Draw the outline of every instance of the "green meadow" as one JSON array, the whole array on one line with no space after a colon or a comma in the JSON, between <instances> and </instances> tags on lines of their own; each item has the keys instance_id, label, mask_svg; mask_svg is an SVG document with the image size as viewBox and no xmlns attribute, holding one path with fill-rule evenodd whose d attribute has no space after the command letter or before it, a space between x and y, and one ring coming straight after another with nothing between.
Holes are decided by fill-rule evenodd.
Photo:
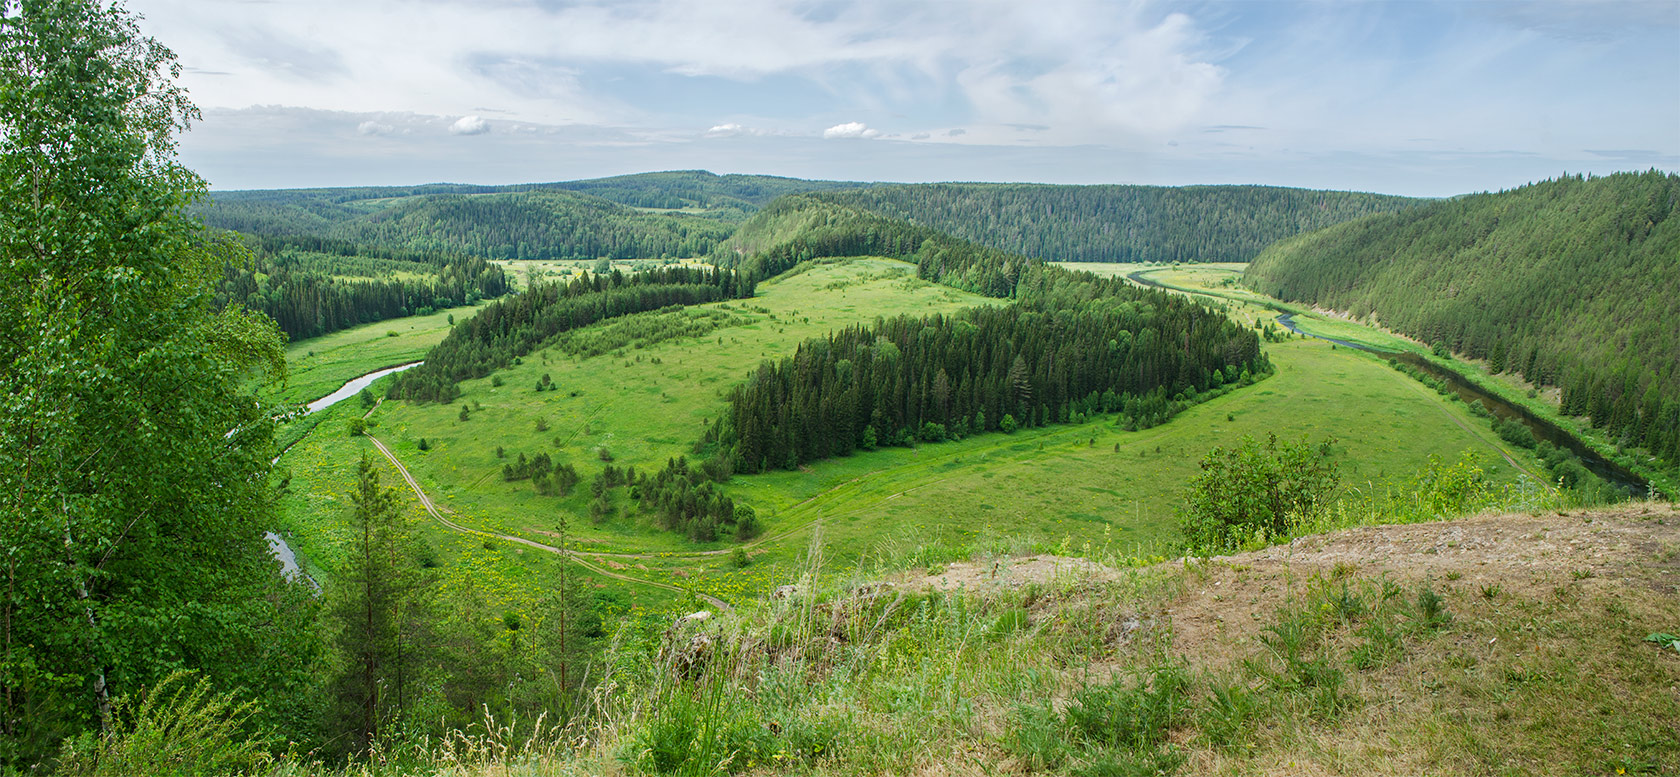
<instances>
[{"instance_id":1,"label":"green meadow","mask_svg":"<svg viewBox=\"0 0 1680 777\"><path fill-rule=\"evenodd\" d=\"M744 569L730 541L697 544L653 526L620 487L609 492L616 512L597 523L588 519L589 484L607 463L651 473L690 448L722 409L727 391L764 360L789 355L805 339L888 314L945 312L997 302L915 279L913 265L886 259L823 260L762 284L757 298L626 317L564 335L494 377L464 382L462 399L449 405L384 402L370 413L371 433L390 446L436 503L464 525L552 544L562 514L570 520L572 545L620 574L679 585L730 600L756 596L790 576L818 532L831 562L841 571L871 557L925 560L964 557L989 549L1152 554L1171 550L1179 492L1206 451L1250 435L1335 440L1347 490L1376 491L1408 482L1434 456L1453 460L1465 449L1478 452L1492 478L1511 483L1519 474L1505 456L1532 472L1539 469L1529 456L1504 444L1462 405L1443 398L1373 357L1317 340L1292 338L1266 346L1277 373L1255 385L1195 406L1163 426L1128 433L1107 419L867 453L729 481L728 493L759 511L766 533L749 545ZM374 448L344 431L349 418L366 411L352 400L328 411L315 432L285 455L280 467L291 477L282 503L289 535L316 568L332 566L358 458ZM554 573L552 553L456 534L433 522L404 491L442 566L479 581L511 603ZM293 346L293 355L339 353L347 374L357 349L369 355L363 365L384 364L398 344L442 337L436 316L414 321L410 337L369 336L368 328ZM569 497L539 496L529 481L505 482L501 469L521 453L574 465L584 480ZM1161 280L1224 295L1233 267L1140 267L1166 276ZM631 588L635 603L670 606L679 594L602 579L596 585ZM1227 297L1215 302L1249 325L1269 320L1267 308ZM558 390L535 390L545 374ZM403 485L388 469L386 484Z\"/></svg>"},{"instance_id":2,"label":"green meadow","mask_svg":"<svg viewBox=\"0 0 1680 777\"><path fill-rule=\"evenodd\" d=\"M384 367L394 366L419 360L448 333L451 320L462 321L475 314L482 306L448 309L424 316L414 316L371 323L288 344L286 354L289 375L285 383L271 388L271 397L286 402L307 402L328 395L353 379Z\"/></svg>"}]
</instances>

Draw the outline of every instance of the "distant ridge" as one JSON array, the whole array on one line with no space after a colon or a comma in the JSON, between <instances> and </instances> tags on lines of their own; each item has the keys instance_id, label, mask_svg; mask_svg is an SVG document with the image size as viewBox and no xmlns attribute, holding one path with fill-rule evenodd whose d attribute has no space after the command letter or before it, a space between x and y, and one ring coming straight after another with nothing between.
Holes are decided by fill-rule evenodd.
<instances>
[{"instance_id":1,"label":"distant ridge","mask_svg":"<svg viewBox=\"0 0 1680 777\"><path fill-rule=\"evenodd\" d=\"M1362 216L1408 209L1425 201L1389 195L1262 186L1197 186L1175 187L1120 185L1073 186L1040 184L945 183L890 185L820 195L828 199L908 221L997 249L1057 261L1122 262L1177 262L1248 261L1274 241Z\"/></svg>"}]
</instances>

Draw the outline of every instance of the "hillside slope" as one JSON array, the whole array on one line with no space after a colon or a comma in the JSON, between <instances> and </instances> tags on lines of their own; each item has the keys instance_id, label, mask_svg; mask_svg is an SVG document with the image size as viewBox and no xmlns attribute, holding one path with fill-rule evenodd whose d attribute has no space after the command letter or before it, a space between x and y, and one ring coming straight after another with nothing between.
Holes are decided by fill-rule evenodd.
<instances>
[{"instance_id":1,"label":"hillside slope","mask_svg":"<svg viewBox=\"0 0 1680 777\"><path fill-rule=\"evenodd\" d=\"M1563 387L1562 411L1570 415L1586 415L1629 445L1641 445L1676 465L1680 460L1680 289L1680 176L1653 171L1594 178L1566 177L1513 190L1431 203L1403 213L1374 216L1280 242L1263 252L1248 268L1244 281L1253 289L1279 298L1376 318L1388 328L1476 359L1486 359L1491 372L1517 372L1533 383Z\"/></svg>"},{"instance_id":2,"label":"hillside slope","mask_svg":"<svg viewBox=\"0 0 1680 777\"><path fill-rule=\"evenodd\" d=\"M626 683L588 747L553 761L590 773L621 762L638 773L1203 775L1668 774L1679 768L1680 652L1647 636L1680 631L1680 513L1671 504L1645 503L1579 513L1493 514L1429 523L1355 528L1227 557L1136 566L1123 559L1012 555L992 549L946 563L905 560L912 568L882 577L861 570L824 575L815 550L808 573L768 601L704 620L681 619L665 633L655 661L625 656Z\"/></svg>"},{"instance_id":3,"label":"hillside slope","mask_svg":"<svg viewBox=\"0 0 1680 777\"><path fill-rule=\"evenodd\" d=\"M1078 186L1030 184L942 183L886 186L818 195L824 199L902 219L997 249L1055 261L1160 262L1248 261L1275 240L1370 214L1403 210L1421 202L1410 198L1354 192L1324 191L1258 186L1204 186L1170 187L1119 185Z\"/></svg>"}]
</instances>

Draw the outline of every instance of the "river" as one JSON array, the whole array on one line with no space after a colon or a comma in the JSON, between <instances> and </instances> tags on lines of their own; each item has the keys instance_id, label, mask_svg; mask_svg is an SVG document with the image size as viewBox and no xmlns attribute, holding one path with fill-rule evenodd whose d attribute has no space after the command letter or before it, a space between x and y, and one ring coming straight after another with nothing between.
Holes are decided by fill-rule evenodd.
<instances>
[{"instance_id":1,"label":"river","mask_svg":"<svg viewBox=\"0 0 1680 777\"><path fill-rule=\"evenodd\" d=\"M326 396L307 404L305 414L312 414L355 396L380 378L419 366L422 360L410 363L381 369L350 380L339 389ZM284 575L289 579L304 578L318 593L319 583L302 571L297 561L295 552L278 533L270 531L265 533L272 554L281 562ZM276 456L274 464L280 459Z\"/></svg>"},{"instance_id":2,"label":"river","mask_svg":"<svg viewBox=\"0 0 1680 777\"><path fill-rule=\"evenodd\" d=\"M1464 403L1478 401L1500 419L1515 418L1528 427L1537 439L1568 450L1576 456L1588 470L1629 495L1643 497L1650 487L1645 479L1616 463L1605 458L1568 431L1537 415L1525 407L1507 401L1479 387L1461 373L1442 366L1415 353L1387 351L1343 340L1315 335L1301 330L1294 321L1294 313L1283 313L1276 318L1279 323L1297 334L1329 341L1341 346L1364 351L1401 362L1445 383Z\"/></svg>"},{"instance_id":3,"label":"river","mask_svg":"<svg viewBox=\"0 0 1680 777\"><path fill-rule=\"evenodd\" d=\"M358 394L362 390L384 376L404 371L420 365L422 360L410 363L383 369L363 375L348 382L338 390L307 405L306 413L312 413L317 412Z\"/></svg>"}]
</instances>

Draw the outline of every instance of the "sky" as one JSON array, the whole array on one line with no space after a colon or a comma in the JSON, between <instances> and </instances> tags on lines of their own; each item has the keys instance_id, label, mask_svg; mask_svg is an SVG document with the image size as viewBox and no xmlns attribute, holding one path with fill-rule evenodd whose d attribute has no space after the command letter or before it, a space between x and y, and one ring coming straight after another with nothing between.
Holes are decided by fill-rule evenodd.
<instances>
[{"instance_id":1,"label":"sky","mask_svg":"<svg viewBox=\"0 0 1680 777\"><path fill-rule=\"evenodd\" d=\"M1107 0L817 0L128 0L144 32L176 51L183 84L203 113L180 142L180 158L218 189L558 181L679 168L844 180L1277 185L1435 196L1510 188L1561 174L1680 168L1680 1L1624 2L1609 0L1390 2L1357 0L1182 2Z\"/></svg>"}]
</instances>

